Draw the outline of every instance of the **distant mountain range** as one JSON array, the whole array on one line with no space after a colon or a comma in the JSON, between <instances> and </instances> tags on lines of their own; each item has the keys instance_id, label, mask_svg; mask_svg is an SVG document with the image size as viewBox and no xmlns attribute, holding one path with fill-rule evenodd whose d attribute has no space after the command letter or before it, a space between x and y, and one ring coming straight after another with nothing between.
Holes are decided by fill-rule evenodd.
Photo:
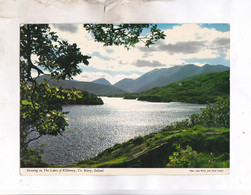
<instances>
[{"instance_id":1,"label":"distant mountain range","mask_svg":"<svg viewBox=\"0 0 251 195\"><path fill-rule=\"evenodd\" d=\"M112 86L112 85L108 80L104 78L99 78L101 79L97 79L93 81L92 82L92 83L101 84L105 85Z\"/></svg>"},{"instance_id":2,"label":"distant mountain range","mask_svg":"<svg viewBox=\"0 0 251 195\"><path fill-rule=\"evenodd\" d=\"M137 93L151 89L155 87L159 87L164 86L170 83L173 83L186 78L197 75L206 73L217 72L225 71L230 69L229 67L221 65L212 65L206 64L202 67L191 64L181 65L168 68L155 69L146 73L138 78L134 79L125 78L112 85L107 79L103 78L98 79L91 82L78 81L70 80L61 80L57 81L53 79L50 80L49 83L58 87L66 88L70 88L74 87L74 88L86 91L90 93L94 93L96 95L110 96L110 95L130 93ZM50 79L49 75L44 75L37 78L38 83L44 79L48 80Z\"/></svg>"},{"instance_id":3,"label":"distant mountain range","mask_svg":"<svg viewBox=\"0 0 251 195\"><path fill-rule=\"evenodd\" d=\"M205 73L216 72L225 71L230 69L229 67L221 65L213 65L205 64L205 65L201 67L193 64L190 64L181 66L176 66L169 68L167 68L155 69L149 72L148 72L135 80L126 78L112 85L123 90L131 93L134 92L141 92L156 87L164 86L168 84L193 76Z\"/></svg>"},{"instance_id":4,"label":"distant mountain range","mask_svg":"<svg viewBox=\"0 0 251 195\"><path fill-rule=\"evenodd\" d=\"M121 89L117 88L116 87L102 84L99 84L91 82L87 82L70 80L61 80L57 81L54 79L50 79L50 76L48 75L44 75L39 77L35 80L39 83L43 81L43 79L45 79L50 82L48 83L51 85L55 85L53 86L60 87L70 89L74 87L74 88L92 93L96 95L101 95L105 96L117 94L122 94L127 93Z\"/></svg>"}]
</instances>

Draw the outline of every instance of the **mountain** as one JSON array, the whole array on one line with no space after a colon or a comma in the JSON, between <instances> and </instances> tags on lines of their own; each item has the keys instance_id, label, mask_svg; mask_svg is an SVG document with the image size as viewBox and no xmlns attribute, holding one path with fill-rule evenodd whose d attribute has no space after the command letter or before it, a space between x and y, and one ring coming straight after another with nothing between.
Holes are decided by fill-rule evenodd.
<instances>
[{"instance_id":1,"label":"mountain","mask_svg":"<svg viewBox=\"0 0 251 195\"><path fill-rule=\"evenodd\" d=\"M155 69L149 72L134 80L130 79L124 79L114 84L114 86L129 92L131 93L134 92L141 92L156 87L164 86L167 84L171 83L193 76L205 73L224 71L229 70L229 67L221 65L211 65L207 64L201 67L193 64L186 64L188 65L180 66L176 66L169 68Z\"/></svg>"},{"instance_id":2,"label":"mountain","mask_svg":"<svg viewBox=\"0 0 251 195\"><path fill-rule=\"evenodd\" d=\"M230 83L229 79L230 75L230 71L225 71L221 72L214 72L203 74L198 75L181 80L177 82L171 83L165 86L153 88L149 90L138 93L128 94L123 98L128 99L133 99L138 98L138 100L141 100L155 102L177 102L196 103L200 103L215 102L218 97L226 98L229 97L230 87Z\"/></svg>"},{"instance_id":3,"label":"mountain","mask_svg":"<svg viewBox=\"0 0 251 195\"><path fill-rule=\"evenodd\" d=\"M113 85L114 86L118 88L122 89L129 92L132 91L131 89L134 83L134 80L132 79L127 78L123 79Z\"/></svg>"},{"instance_id":4,"label":"mountain","mask_svg":"<svg viewBox=\"0 0 251 195\"><path fill-rule=\"evenodd\" d=\"M112 86L112 85L108 80L104 78L99 78L101 79L97 79L93 81L92 82L92 83L101 84L105 85Z\"/></svg>"},{"instance_id":5,"label":"mountain","mask_svg":"<svg viewBox=\"0 0 251 195\"><path fill-rule=\"evenodd\" d=\"M92 93L96 95L106 96L110 95L119 94L123 94L127 92L113 86L106 85L89 82L78 81L72 80L62 80L56 81L55 79L51 79L49 75L44 75L39 77L35 80L39 83L43 81L43 79L45 79L50 83L48 84L53 85L57 87L60 87L68 89L74 88Z\"/></svg>"}]
</instances>

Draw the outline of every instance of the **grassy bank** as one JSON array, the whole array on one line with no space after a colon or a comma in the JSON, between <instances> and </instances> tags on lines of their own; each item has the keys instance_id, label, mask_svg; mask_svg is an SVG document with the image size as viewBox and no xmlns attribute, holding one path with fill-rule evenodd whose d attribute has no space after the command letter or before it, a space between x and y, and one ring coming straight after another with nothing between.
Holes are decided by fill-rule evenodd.
<instances>
[{"instance_id":1,"label":"grassy bank","mask_svg":"<svg viewBox=\"0 0 251 195\"><path fill-rule=\"evenodd\" d=\"M202 126L193 126L195 127L184 129L173 129L167 128L157 133L153 133L143 137L132 139L122 144L118 144L100 153L97 157L84 161L69 167L154 167L152 168L161 167L185 167L179 164L167 165L170 163L170 158L178 152L178 148L181 147L184 151L187 147L191 147L196 153L206 157L209 156L209 160L214 162L209 165L207 162L197 163L198 167L229 167L229 129L221 128L206 128ZM180 156L180 160L182 160L182 156ZM197 160L195 156L193 160Z\"/></svg>"}]
</instances>

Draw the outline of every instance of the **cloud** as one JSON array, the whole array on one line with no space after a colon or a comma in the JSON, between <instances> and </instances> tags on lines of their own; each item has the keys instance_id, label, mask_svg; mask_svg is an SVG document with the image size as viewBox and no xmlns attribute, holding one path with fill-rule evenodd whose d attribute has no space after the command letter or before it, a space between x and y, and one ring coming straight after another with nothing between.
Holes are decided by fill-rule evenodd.
<instances>
[{"instance_id":1,"label":"cloud","mask_svg":"<svg viewBox=\"0 0 251 195\"><path fill-rule=\"evenodd\" d=\"M175 53L189 54L193 53L197 53L202 49L205 47L205 41L189 41L187 42L178 42L175 44L160 45L159 48L161 50L168 51L172 56Z\"/></svg>"},{"instance_id":2,"label":"cloud","mask_svg":"<svg viewBox=\"0 0 251 195\"><path fill-rule=\"evenodd\" d=\"M148 53L144 53L142 56L142 58L148 58L152 56L152 54Z\"/></svg>"},{"instance_id":3,"label":"cloud","mask_svg":"<svg viewBox=\"0 0 251 195\"><path fill-rule=\"evenodd\" d=\"M152 45L148 48L143 46L138 48L140 53L144 53L140 56L150 61L158 59L159 62L166 65L167 68L174 65L178 65L177 62L182 62L178 64L181 64L187 59L194 59L192 58L205 59L205 60L214 58L216 59L225 54L227 60L229 60L230 42L230 32L223 32L213 29L215 28L208 29L210 28L203 27L197 24L183 24L179 26L175 26L171 29L164 30L165 35L166 33L166 38L157 42L156 44Z\"/></svg>"},{"instance_id":4,"label":"cloud","mask_svg":"<svg viewBox=\"0 0 251 195\"><path fill-rule=\"evenodd\" d=\"M167 65L165 65L160 63L159 61L155 60L151 62L150 61L142 60L137 60L134 64L135 66L140 67L162 67Z\"/></svg>"},{"instance_id":5,"label":"cloud","mask_svg":"<svg viewBox=\"0 0 251 195\"><path fill-rule=\"evenodd\" d=\"M144 47L146 46L139 47L139 50L143 52L149 52L147 53L153 52L160 51L159 48L160 45L163 45L166 43L160 41L159 42L157 42L156 44L149 47ZM161 42L161 44L159 43L160 42Z\"/></svg>"},{"instance_id":6,"label":"cloud","mask_svg":"<svg viewBox=\"0 0 251 195\"><path fill-rule=\"evenodd\" d=\"M59 31L67 32L76 33L78 30L78 26L75 24L53 24L53 28L54 26L55 28L61 30Z\"/></svg>"},{"instance_id":7,"label":"cloud","mask_svg":"<svg viewBox=\"0 0 251 195\"><path fill-rule=\"evenodd\" d=\"M227 53L227 52L230 48L230 39L228 38L217 38L213 40L211 46L213 47L210 49L217 50L217 52L223 52Z\"/></svg>"},{"instance_id":8,"label":"cloud","mask_svg":"<svg viewBox=\"0 0 251 195\"><path fill-rule=\"evenodd\" d=\"M114 53L114 50L112 49L106 49L106 52L109 53Z\"/></svg>"},{"instance_id":9,"label":"cloud","mask_svg":"<svg viewBox=\"0 0 251 195\"><path fill-rule=\"evenodd\" d=\"M230 44L230 38L217 38L213 40L213 44L214 43L218 45L225 46L229 46Z\"/></svg>"},{"instance_id":10,"label":"cloud","mask_svg":"<svg viewBox=\"0 0 251 195\"><path fill-rule=\"evenodd\" d=\"M96 51L92 53L91 56L95 56L101 59L106 61L110 61L112 59L106 56L101 55L100 52L96 52Z\"/></svg>"}]
</instances>

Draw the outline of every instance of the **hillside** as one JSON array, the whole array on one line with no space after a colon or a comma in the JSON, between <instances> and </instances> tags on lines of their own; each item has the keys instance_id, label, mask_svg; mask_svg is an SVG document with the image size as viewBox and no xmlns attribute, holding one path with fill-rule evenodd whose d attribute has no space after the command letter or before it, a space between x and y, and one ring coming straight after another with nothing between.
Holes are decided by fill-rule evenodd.
<instances>
[{"instance_id":1,"label":"hillside","mask_svg":"<svg viewBox=\"0 0 251 195\"><path fill-rule=\"evenodd\" d=\"M223 72L217 72L199 75L187 78L167 85L163 87L157 87L140 93L128 94L123 98L128 99L133 99L138 98L138 100L150 101L155 102L180 102L195 103L199 103L214 102L217 97L229 97L230 84L229 77L230 71L225 71Z\"/></svg>"},{"instance_id":2,"label":"hillside","mask_svg":"<svg viewBox=\"0 0 251 195\"><path fill-rule=\"evenodd\" d=\"M101 79L97 79L91 82L94 83L95 83L99 84L112 86L112 85L108 80L104 78L99 78Z\"/></svg>"},{"instance_id":3,"label":"hillside","mask_svg":"<svg viewBox=\"0 0 251 195\"><path fill-rule=\"evenodd\" d=\"M229 67L228 67L221 65L209 65L207 64L201 67L193 64L186 64L188 65L180 66L176 66L169 68L155 69L149 72L134 80L130 79L124 79L114 84L114 86L129 92L131 93L134 92L140 92L156 87L164 86L168 84L193 76L205 73L224 71L229 70Z\"/></svg>"},{"instance_id":4,"label":"hillside","mask_svg":"<svg viewBox=\"0 0 251 195\"><path fill-rule=\"evenodd\" d=\"M53 85L57 87L60 87L68 89L74 88L92 93L96 95L102 95L104 96L116 94L125 94L126 92L118 88L111 86L105 85L89 82L78 81L70 80L61 80L57 81L54 79L50 79L49 75L45 75L41 76L36 79L38 83L42 82L44 78L45 79L48 80L50 85Z\"/></svg>"}]
</instances>

